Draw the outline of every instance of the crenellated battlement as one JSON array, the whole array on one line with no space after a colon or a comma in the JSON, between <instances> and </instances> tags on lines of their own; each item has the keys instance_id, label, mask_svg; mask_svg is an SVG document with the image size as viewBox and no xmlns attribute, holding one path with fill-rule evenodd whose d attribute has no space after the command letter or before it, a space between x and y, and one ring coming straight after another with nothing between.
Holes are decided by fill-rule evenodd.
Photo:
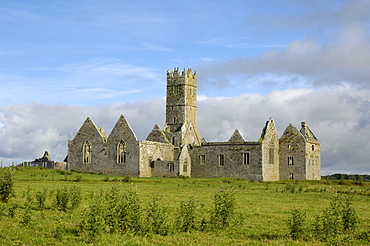
<instances>
[{"instance_id":1,"label":"crenellated battlement","mask_svg":"<svg viewBox=\"0 0 370 246\"><path fill-rule=\"evenodd\" d=\"M167 85L187 84L191 84L195 86L196 84L196 73L194 70L194 72L190 69L186 70L184 67L184 69L180 74L179 68L176 68L172 71L167 70Z\"/></svg>"}]
</instances>

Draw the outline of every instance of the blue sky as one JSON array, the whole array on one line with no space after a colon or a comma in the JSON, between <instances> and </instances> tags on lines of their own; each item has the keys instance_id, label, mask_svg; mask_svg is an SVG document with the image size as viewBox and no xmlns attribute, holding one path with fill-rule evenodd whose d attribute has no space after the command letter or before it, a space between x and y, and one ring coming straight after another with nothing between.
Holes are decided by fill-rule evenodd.
<instances>
[{"instance_id":1,"label":"blue sky","mask_svg":"<svg viewBox=\"0 0 370 246\"><path fill-rule=\"evenodd\" d=\"M48 149L53 159L60 160L66 155L68 140L72 139L86 117L91 117L95 123L109 132L122 113L126 116L139 138L145 139L154 124L164 125L165 72L174 68L191 68L197 72L199 101L198 108L200 133L209 141L227 140L236 127L249 140L257 140L266 120L270 117L275 118L280 136L289 122L299 128L301 121L307 121L322 143L322 172L370 173L368 136L370 132L370 47L370 0L289 0L169 1L93 1L6 1L0 0L0 141L4 144L0 148L0 161L7 163L24 161L40 157Z\"/></svg>"}]
</instances>

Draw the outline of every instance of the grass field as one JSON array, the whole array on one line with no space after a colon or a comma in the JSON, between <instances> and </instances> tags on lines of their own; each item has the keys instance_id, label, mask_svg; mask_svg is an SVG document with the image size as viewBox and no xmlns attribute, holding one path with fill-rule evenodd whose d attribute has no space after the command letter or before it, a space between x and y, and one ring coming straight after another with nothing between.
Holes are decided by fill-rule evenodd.
<instances>
[{"instance_id":1,"label":"grass field","mask_svg":"<svg viewBox=\"0 0 370 246\"><path fill-rule=\"evenodd\" d=\"M329 245L370 245L370 184L366 182L360 184L352 182L320 181L299 181L253 182L228 178L214 179L170 178L163 177L153 178L139 178L133 177L127 182L118 182L125 177L71 172L34 168L19 168L15 173L14 188L15 196L10 198L8 203L0 203L0 245ZM86 215L85 211L96 201L92 197L115 188L123 192L134 189L139 196L144 215L147 211L149 202L157 197L161 207L167 208L164 212L166 221L171 229L167 235L160 235L153 233L135 233L131 231L103 231L92 235L80 229L80 224ZM175 215L182 201L188 201L192 196L197 204L195 220L200 224L202 218L208 220L213 206L213 196L222 192L231 192L235 198L235 209L240 220L242 214L244 219L242 224L231 225L221 229L198 229L187 232L180 232L175 230L176 224ZM320 240L312 234L312 228L317 216L328 207L334 196L338 191L342 192L355 193L352 206L356 211L358 218L358 227L349 233L344 233L330 240ZM59 210L55 206L55 195L58 189L76 187L81 191L81 205L74 209ZM287 222L295 208L303 210L307 216L307 221L305 225L306 234L303 238L296 240L291 239ZM37 204L37 194L42 191L47 191L45 207L41 209Z\"/></svg>"}]
</instances>

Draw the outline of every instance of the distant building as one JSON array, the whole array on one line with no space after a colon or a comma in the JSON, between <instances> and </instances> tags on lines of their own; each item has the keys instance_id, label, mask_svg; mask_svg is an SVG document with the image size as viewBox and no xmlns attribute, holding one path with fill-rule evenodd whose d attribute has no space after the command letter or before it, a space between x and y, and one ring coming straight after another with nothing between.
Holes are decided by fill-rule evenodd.
<instances>
[{"instance_id":1,"label":"distant building","mask_svg":"<svg viewBox=\"0 0 370 246\"><path fill-rule=\"evenodd\" d=\"M65 162L58 162L52 161L48 152L49 151L45 151L43 157L33 160L35 161L30 161L24 162L18 165L18 166L23 167L29 166L32 167L43 167L51 169L57 169L66 170L67 168L67 163Z\"/></svg>"},{"instance_id":2,"label":"distant building","mask_svg":"<svg viewBox=\"0 0 370 246\"><path fill-rule=\"evenodd\" d=\"M125 175L144 177L160 176L177 177L181 175L191 177L208 178L229 177L250 180L273 181L284 179L312 180L320 179L320 142L309 128L307 122L302 122L300 130L290 124L279 140L274 121L271 117L263 128L261 136L258 141L245 141L237 129L227 142L208 142L201 137L197 124L196 83L196 74L189 70L181 72L176 68L173 72L167 72L166 123L163 130L156 124L146 140L140 142L125 118L121 115L109 136L105 134L104 130L95 126L91 119L87 118L73 139L68 142L68 164L70 169L88 172L101 172L106 174Z\"/></svg>"}]
</instances>

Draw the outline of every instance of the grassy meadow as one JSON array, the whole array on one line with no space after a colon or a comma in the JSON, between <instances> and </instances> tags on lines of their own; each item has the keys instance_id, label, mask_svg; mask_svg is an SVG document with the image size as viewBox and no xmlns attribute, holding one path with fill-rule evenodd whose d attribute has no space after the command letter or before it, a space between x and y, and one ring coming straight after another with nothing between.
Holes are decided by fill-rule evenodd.
<instances>
[{"instance_id":1,"label":"grassy meadow","mask_svg":"<svg viewBox=\"0 0 370 246\"><path fill-rule=\"evenodd\" d=\"M370 244L370 183L331 181L289 181L267 182L247 181L227 178L213 179L171 178L164 177L146 178L112 176L23 167L14 172L14 196L9 198L8 203L0 203L0 245L366 245ZM113 190L120 192L134 191L138 195L143 219L141 223L145 224L149 217L149 210L154 211L152 206L154 200L160 204L156 208L167 227L166 233L155 233L148 231L139 233L133 230L113 230L101 225L94 234L80 228L82 222L100 223L94 216L88 215L87 211L92 211L92 206L104 202L107 193ZM338 194L354 194L351 206L357 214L357 227L349 232L341 232L333 238L324 240L314 235L313 228L318 216L329 206L334 197ZM221 228L202 227L211 217L215 195L231 193L235 199L235 221ZM181 205L187 206L192 200L195 205L194 227L188 231L180 231L176 229L176 216ZM306 218L302 225L304 236L295 240L291 238L287 223L295 208L305 212ZM64 210L56 205L56 194L63 189L77 190L80 200L75 207L68 205ZM108 210L109 203L105 202ZM119 182L122 180L130 182Z\"/></svg>"}]
</instances>

